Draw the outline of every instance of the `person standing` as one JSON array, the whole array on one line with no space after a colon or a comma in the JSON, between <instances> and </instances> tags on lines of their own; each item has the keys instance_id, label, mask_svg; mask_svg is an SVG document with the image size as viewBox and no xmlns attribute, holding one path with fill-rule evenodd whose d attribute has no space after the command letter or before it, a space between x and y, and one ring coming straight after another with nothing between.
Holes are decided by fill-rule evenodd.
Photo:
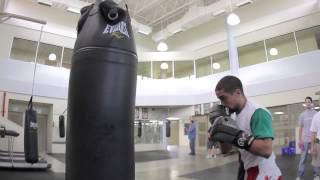
<instances>
[{"instance_id":1,"label":"person standing","mask_svg":"<svg viewBox=\"0 0 320 180\"><path fill-rule=\"evenodd\" d=\"M194 120L190 120L190 123L188 131L188 136L190 148L190 152L189 155L195 155L195 147L196 131L196 126L194 122Z\"/></svg>"},{"instance_id":2,"label":"person standing","mask_svg":"<svg viewBox=\"0 0 320 180\"><path fill-rule=\"evenodd\" d=\"M275 160L276 158L273 152L272 142L274 138L272 123L272 117L270 113L267 109L252 102L247 99L244 93L242 84L239 78L232 76L224 76L218 83L215 89L216 97L221 100L221 104L229 108L229 112L236 112L237 116L236 117L235 126L229 119L224 117L216 119L212 126L213 126L212 134L213 140L223 142L220 147L227 147L222 144L231 144L237 147L240 152L241 158L241 162L243 162L243 167L245 174L244 180L282 180L281 172L277 165ZM228 149L231 150L231 145Z\"/></svg>"},{"instance_id":3,"label":"person standing","mask_svg":"<svg viewBox=\"0 0 320 180\"><path fill-rule=\"evenodd\" d=\"M318 112L313 116L312 123L310 128L311 134L311 144L312 162L312 166L318 169L319 169L320 165L320 112ZM318 173L316 177L314 177L314 180L320 180L319 174ZM319 107L320 105L320 97L319 99Z\"/></svg>"},{"instance_id":4,"label":"person standing","mask_svg":"<svg viewBox=\"0 0 320 180\"><path fill-rule=\"evenodd\" d=\"M299 147L301 150L300 163L299 161L297 176L296 180L300 180L303 179L305 170L305 166L308 155L308 153L311 148L311 131L310 129L312 121L313 116L317 113L314 109L313 111L312 98L310 97L306 97L305 100L305 105L306 109L300 114L299 119L299 128L300 126L299 135ZM319 170L317 167L313 166L313 173L314 177L319 176Z\"/></svg>"}]
</instances>

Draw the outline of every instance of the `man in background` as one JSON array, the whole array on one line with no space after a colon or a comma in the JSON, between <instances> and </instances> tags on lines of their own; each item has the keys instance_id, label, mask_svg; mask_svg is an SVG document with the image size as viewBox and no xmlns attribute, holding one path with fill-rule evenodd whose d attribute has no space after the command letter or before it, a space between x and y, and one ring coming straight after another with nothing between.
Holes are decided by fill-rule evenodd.
<instances>
[{"instance_id":1,"label":"man in background","mask_svg":"<svg viewBox=\"0 0 320 180\"><path fill-rule=\"evenodd\" d=\"M191 119L190 121L190 125L188 131L188 140L189 138L190 151L189 155L195 155L195 147L196 131L196 127L194 122L195 121Z\"/></svg>"},{"instance_id":2,"label":"man in background","mask_svg":"<svg viewBox=\"0 0 320 180\"><path fill-rule=\"evenodd\" d=\"M313 117L311 127L310 129L311 133L311 152L313 157L312 160L312 166L318 169L319 169L320 165L320 112L317 112ZM319 172L314 178L314 180L320 180L319 176ZM319 99L319 107L320 105L320 97Z\"/></svg>"},{"instance_id":3,"label":"man in background","mask_svg":"<svg viewBox=\"0 0 320 180\"><path fill-rule=\"evenodd\" d=\"M306 109L300 114L299 119L299 128L300 126L299 135L299 147L301 150L301 154L300 159L297 176L296 180L300 180L303 179L305 170L305 166L308 155L308 151L310 150L311 146L311 133L310 129L313 116L317 113L313 108L312 99L311 97L306 97L305 100L305 105ZM313 174L315 178L319 175L319 171L317 167L313 166Z\"/></svg>"}]
</instances>

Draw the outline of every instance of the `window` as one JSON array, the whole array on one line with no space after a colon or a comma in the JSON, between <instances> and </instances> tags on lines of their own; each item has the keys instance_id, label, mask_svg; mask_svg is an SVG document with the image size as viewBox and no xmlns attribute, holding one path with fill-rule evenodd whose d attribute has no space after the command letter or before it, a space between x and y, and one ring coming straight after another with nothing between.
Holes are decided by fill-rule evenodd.
<instances>
[{"instance_id":1,"label":"window","mask_svg":"<svg viewBox=\"0 0 320 180\"><path fill-rule=\"evenodd\" d=\"M174 77L177 78L184 78L188 77L189 78L194 75L194 61L190 60L188 61L174 61Z\"/></svg>"},{"instance_id":2,"label":"window","mask_svg":"<svg viewBox=\"0 0 320 180\"><path fill-rule=\"evenodd\" d=\"M151 75L151 61L148 61L144 62L138 62L138 75L144 77L149 77L150 79Z\"/></svg>"},{"instance_id":3,"label":"window","mask_svg":"<svg viewBox=\"0 0 320 180\"><path fill-rule=\"evenodd\" d=\"M265 51L264 42L262 41L243 46L239 48L238 49L239 61L239 65L240 67L244 67L260 63L266 62L266 55Z\"/></svg>"},{"instance_id":4,"label":"window","mask_svg":"<svg viewBox=\"0 0 320 180\"><path fill-rule=\"evenodd\" d=\"M66 67L64 68L70 69L71 67L71 62L73 53L73 49L68 48L64 48L63 55L62 63L62 67Z\"/></svg>"},{"instance_id":5,"label":"window","mask_svg":"<svg viewBox=\"0 0 320 180\"><path fill-rule=\"evenodd\" d=\"M11 49L10 58L12 59L24 61L30 62L34 62L35 60L36 51L37 47L37 42L34 41L17 38L15 37L13 40L12 48Z\"/></svg>"},{"instance_id":6,"label":"window","mask_svg":"<svg viewBox=\"0 0 320 180\"><path fill-rule=\"evenodd\" d=\"M316 27L309 28L304 30L297 31L296 34L297 41L299 49L299 52L302 53L316 50L320 49L320 26L316 26Z\"/></svg>"},{"instance_id":7,"label":"window","mask_svg":"<svg viewBox=\"0 0 320 180\"><path fill-rule=\"evenodd\" d=\"M212 58L212 67L211 67L213 71L213 73L217 73L229 70L229 56L228 51L223 51L225 52L221 52L213 55Z\"/></svg>"},{"instance_id":8,"label":"window","mask_svg":"<svg viewBox=\"0 0 320 180\"><path fill-rule=\"evenodd\" d=\"M210 75L212 74L211 61L211 56L207 56L209 57L206 57L199 59L195 61L196 67L196 76L197 78Z\"/></svg>"},{"instance_id":9,"label":"window","mask_svg":"<svg viewBox=\"0 0 320 180\"><path fill-rule=\"evenodd\" d=\"M54 67L60 66L61 59L62 47L57 46L44 43L40 43L39 48L38 54L37 63L52 66L56 66Z\"/></svg>"},{"instance_id":10,"label":"window","mask_svg":"<svg viewBox=\"0 0 320 180\"><path fill-rule=\"evenodd\" d=\"M172 65L172 61L154 61L152 62L153 74L153 78L156 79L165 79L172 78L173 76Z\"/></svg>"},{"instance_id":11,"label":"window","mask_svg":"<svg viewBox=\"0 0 320 180\"><path fill-rule=\"evenodd\" d=\"M297 54L297 50L293 33L289 33L281 36L276 37L266 40L267 51L268 57L269 60L273 60L285 57L291 56Z\"/></svg>"}]
</instances>

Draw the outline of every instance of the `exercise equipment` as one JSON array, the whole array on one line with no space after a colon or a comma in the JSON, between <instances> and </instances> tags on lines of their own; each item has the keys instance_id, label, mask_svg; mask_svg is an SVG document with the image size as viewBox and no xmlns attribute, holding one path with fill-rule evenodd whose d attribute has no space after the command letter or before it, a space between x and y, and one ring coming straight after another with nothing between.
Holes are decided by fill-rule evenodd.
<instances>
[{"instance_id":1,"label":"exercise equipment","mask_svg":"<svg viewBox=\"0 0 320 180\"><path fill-rule=\"evenodd\" d=\"M141 137L142 135L142 123L140 120L138 123L138 137Z\"/></svg>"},{"instance_id":2,"label":"exercise equipment","mask_svg":"<svg viewBox=\"0 0 320 180\"><path fill-rule=\"evenodd\" d=\"M78 25L78 36L75 45L71 68L69 83L68 106L67 136L66 147L66 180L85 180L89 179L100 180L104 179L113 180L132 180L135 178L134 155L134 121L135 99L137 67L137 58L135 44L128 11L122 8L111 0L107 0L102 2L98 2L81 10L81 15Z\"/></svg>"},{"instance_id":3,"label":"exercise equipment","mask_svg":"<svg viewBox=\"0 0 320 180\"><path fill-rule=\"evenodd\" d=\"M170 124L171 124L169 120L166 120L166 137L170 137L171 135L171 129Z\"/></svg>"},{"instance_id":4,"label":"exercise equipment","mask_svg":"<svg viewBox=\"0 0 320 180\"><path fill-rule=\"evenodd\" d=\"M14 143L14 138L18 137L19 133L15 131L11 130L7 130L5 127L1 127L0 130L0 137L3 138L7 137L8 139L8 151L0 150L0 168L6 168L33 169L47 169L51 168L51 164L47 163L48 162L44 159L40 158L40 160L37 160L37 163L32 163L32 164L25 161L25 156L24 152L15 152L13 151Z\"/></svg>"},{"instance_id":5,"label":"exercise equipment","mask_svg":"<svg viewBox=\"0 0 320 180\"><path fill-rule=\"evenodd\" d=\"M59 118L59 136L62 138L66 137L65 136L65 119L64 115L60 115Z\"/></svg>"},{"instance_id":6,"label":"exercise equipment","mask_svg":"<svg viewBox=\"0 0 320 180\"><path fill-rule=\"evenodd\" d=\"M33 108L32 100L33 96L31 96L28 105L25 115L24 135L24 146L25 158L26 162L31 163L37 163L38 161L38 134L37 132L38 128L36 111Z\"/></svg>"}]
</instances>

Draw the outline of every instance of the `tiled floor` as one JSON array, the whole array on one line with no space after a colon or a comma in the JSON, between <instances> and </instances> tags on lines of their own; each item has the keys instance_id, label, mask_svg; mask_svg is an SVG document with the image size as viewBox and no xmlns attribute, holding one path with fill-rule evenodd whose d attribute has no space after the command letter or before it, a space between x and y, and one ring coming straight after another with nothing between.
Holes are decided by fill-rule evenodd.
<instances>
[{"instance_id":1,"label":"tiled floor","mask_svg":"<svg viewBox=\"0 0 320 180\"><path fill-rule=\"evenodd\" d=\"M197 156L192 156L188 155L188 149L183 148L179 148L177 152L169 153L163 152L158 156L159 152L155 151L142 153L136 153L136 159L138 159L135 165L136 171L135 176L135 180L192 180L190 179L199 180L210 180L214 179L229 180L236 179L237 167L238 167L236 154L225 157L221 155L213 159L206 159L205 156L206 155L205 151L198 151ZM52 169L47 172L7 170L0 170L0 179L9 180L64 180L64 170L65 166L64 161L64 155L52 156L48 155L47 157L48 161L52 163ZM299 160L299 156L291 157L283 157L279 156L277 160L280 167L283 173L283 179L287 180L295 179L297 164ZM305 179L312 179L311 167L308 165Z\"/></svg>"}]
</instances>

